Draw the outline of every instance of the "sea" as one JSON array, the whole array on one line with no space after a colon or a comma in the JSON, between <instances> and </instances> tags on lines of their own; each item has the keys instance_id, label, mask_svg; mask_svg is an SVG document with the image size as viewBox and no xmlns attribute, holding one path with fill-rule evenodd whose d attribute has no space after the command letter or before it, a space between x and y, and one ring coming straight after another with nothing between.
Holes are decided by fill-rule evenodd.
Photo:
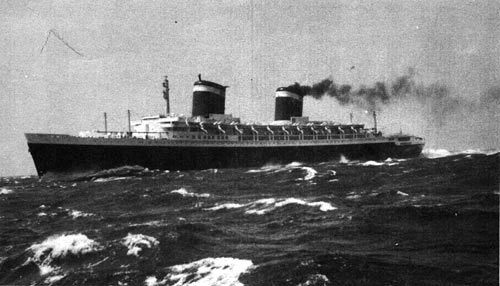
<instances>
[{"instance_id":1,"label":"sea","mask_svg":"<svg viewBox=\"0 0 500 286\"><path fill-rule=\"evenodd\" d=\"M461 152L428 149L421 157L412 159L389 159L382 161L352 161L346 158L336 161L313 163L294 162L286 165L266 165L254 168L212 169L197 171L171 171L149 170L136 165L89 174L74 174L70 176L24 177L0 177L0 285L205 285L292 285L296 286L343 285L499 285L499 179L500 153L469 150Z\"/></svg>"}]
</instances>

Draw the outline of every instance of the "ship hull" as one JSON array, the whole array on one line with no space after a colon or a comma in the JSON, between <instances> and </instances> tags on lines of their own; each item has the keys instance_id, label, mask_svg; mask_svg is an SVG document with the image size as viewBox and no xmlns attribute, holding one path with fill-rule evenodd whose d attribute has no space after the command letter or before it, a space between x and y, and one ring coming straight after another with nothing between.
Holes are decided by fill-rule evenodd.
<instances>
[{"instance_id":1,"label":"ship hull","mask_svg":"<svg viewBox=\"0 0 500 286\"><path fill-rule=\"evenodd\" d=\"M328 145L300 146L245 146L132 146L122 145L93 145L32 143L28 142L29 150L33 158L38 175L41 176L49 172L67 172L87 170L102 170L127 165L139 165L149 169L172 170L189 170L217 168L251 167L279 163L289 163L294 161L305 162L315 162L337 160L343 156L349 159L381 160L388 158L406 158L417 157L421 152L424 145L397 145L391 142L358 144Z\"/></svg>"}]
</instances>

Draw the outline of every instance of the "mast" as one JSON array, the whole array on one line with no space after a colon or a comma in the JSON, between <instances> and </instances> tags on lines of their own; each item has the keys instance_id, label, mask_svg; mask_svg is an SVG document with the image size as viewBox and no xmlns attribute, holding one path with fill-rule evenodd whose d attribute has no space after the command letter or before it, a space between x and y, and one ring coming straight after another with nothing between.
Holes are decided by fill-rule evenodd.
<instances>
[{"instance_id":1,"label":"mast","mask_svg":"<svg viewBox=\"0 0 500 286\"><path fill-rule=\"evenodd\" d=\"M108 113L104 112L104 123L105 133L107 133L107 114Z\"/></svg>"},{"instance_id":2,"label":"mast","mask_svg":"<svg viewBox=\"0 0 500 286\"><path fill-rule=\"evenodd\" d=\"M374 126L374 130L376 134L377 132L377 120L376 113L377 112L373 111Z\"/></svg>"},{"instance_id":3,"label":"mast","mask_svg":"<svg viewBox=\"0 0 500 286\"><path fill-rule=\"evenodd\" d=\"M128 120L128 132L131 133L131 123L130 114L130 110L127 110Z\"/></svg>"},{"instance_id":4,"label":"mast","mask_svg":"<svg viewBox=\"0 0 500 286\"><path fill-rule=\"evenodd\" d=\"M170 109L169 94L169 85L168 76L165 76L165 78L163 84L164 89L163 92L163 98L165 99L166 103L166 115L167 117L170 113Z\"/></svg>"}]
</instances>

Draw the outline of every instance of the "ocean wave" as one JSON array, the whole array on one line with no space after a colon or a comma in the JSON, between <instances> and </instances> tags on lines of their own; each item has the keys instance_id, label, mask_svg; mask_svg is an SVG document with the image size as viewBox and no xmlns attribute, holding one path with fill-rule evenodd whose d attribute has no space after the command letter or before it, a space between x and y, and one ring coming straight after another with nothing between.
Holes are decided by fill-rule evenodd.
<instances>
[{"instance_id":1,"label":"ocean wave","mask_svg":"<svg viewBox=\"0 0 500 286\"><path fill-rule=\"evenodd\" d=\"M67 210L69 216L70 216L74 219L82 217L86 217L95 216L95 215L91 213L87 213L80 211L76 210L66 209L66 212Z\"/></svg>"},{"instance_id":2,"label":"ocean wave","mask_svg":"<svg viewBox=\"0 0 500 286\"><path fill-rule=\"evenodd\" d=\"M435 149L430 148L422 150L422 154L427 158L432 159L446 157L456 155L462 155L460 154L468 155L479 154L488 155L492 155L496 154L500 152L499 150L489 150L473 149L469 149L458 151L451 151L444 149Z\"/></svg>"},{"instance_id":3,"label":"ocean wave","mask_svg":"<svg viewBox=\"0 0 500 286\"><path fill-rule=\"evenodd\" d=\"M172 266L167 269L170 272L160 281L154 276L147 277L145 281L147 286L178 285L189 285L193 286L198 285L211 286L209 285L226 286L242 286L243 284L238 280L241 274L250 271L253 267L252 261L227 257L222 257L218 258L207 258L185 264Z\"/></svg>"},{"instance_id":4,"label":"ocean wave","mask_svg":"<svg viewBox=\"0 0 500 286\"><path fill-rule=\"evenodd\" d=\"M315 202L310 202L300 199L294 198L278 199L270 198L255 201L247 204L229 203L224 204L205 209L206 210L214 211L224 209L247 208L245 212L247 214L256 214L261 215L272 211L290 204L295 204L307 206L312 207L318 207L322 211L331 211L337 209L329 203L321 201Z\"/></svg>"},{"instance_id":5,"label":"ocean wave","mask_svg":"<svg viewBox=\"0 0 500 286\"><path fill-rule=\"evenodd\" d=\"M130 255L139 256L139 252L140 252L145 248L151 248L158 245L159 243L157 239L153 237L141 234L134 234L128 233L128 235L122 240L122 244L128 248L127 255Z\"/></svg>"},{"instance_id":6,"label":"ocean wave","mask_svg":"<svg viewBox=\"0 0 500 286\"><path fill-rule=\"evenodd\" d=\"M33 254L29 259L29 261L33 261L39 267L41 275L45 275L59 269L51 263L56 259L63 258L69 255L81 255L102 250L103 248L100 244L89 238L83 234L63 234L61 235L55 235L49 237L41 243L30 246L27 250Z\"/></svg>"},{"instance_id":7,"label":"ocean wave","mask_svg":"<svg viewBox=\"0 0 500 286\"><path fill-rule=\"evenodd\" d=\"M187 191L185 188L179 188L181 189L174 190L169 193L172 193L179 194L183 196L184 197L193 197L206 198L210 196L211 195L207 193L203 193L199 194Z\"/></svg>"},{"instance_id":8,"label":"ocean wave","mask_svg":"<svg viewBox=\"0 0 500 286\"><path fill-rule=\"evenodd\" d=\"M104 182L108 182L122 180L128 179L128 177L108 177L104 178L97 178L93 180L93 182L100 183Z\"/></svg>"},{"instance_id":9,"label":"ocean wave","mask_svg":"<svg viewBox=\"0 0 500 286\"><path fill-rule=\"evenodd\" d=\"M383 162L371 161L367 161L359 164L362 166L389 166L398 165L398 163L392 162Z\"/></svg>"},{"instance_id":10,"label":"ocean wave","mask_svg":"<svg viewBox=\"0 0 500 286\"><path fill-rule=\"evenodd\" d=\"M316 170L310 167L300 167L301 169L306 171L307 173L305 177L303 178L298 179L298 180L302 180L306 181L311 180L316 176L317 172Z\"/></svg>"},{"instance_id":11,"label":"ocean wave","mask_svg":"<svg viewBox=\"0 0 500 286\"><path fill-rule=\"evenodd\" d=\"M312 274L311 276L310 274L306 282L300 284L297 286L303 286L322 285L327 285L331 283L330 281L325 275L321 274Z\"/></svg>"},{"instance_id":12,"label":"ocean wave","mask_svg":"<svg viewBox=\"0 0 500 286\"><path fill-rule=\"evenodd\" d=\"M299 162L293 162L286 165L276 164L267 164L258 169L252 169L247 171L246 173L253 173L272 172L276 172L289 170L294 168L298 168L302 166L303 164Z\"/></svg>"},{"instance_id":13,"label":"ocean wave","mask_svg":"<svg viewBox=\"0 0 500 286\"><path fill-rule=\"evenodd\" d=\"M44 283L49 284L55 283L59 281L65 277L65 275L53 275L55 276L50 276L45 279Z\"/></svg>"},{"instance_id":14,"label":"ocean wave","mask_svg":"<svg viewBox=\"0 0 500 286\"><path fill-rule=\"evenodd\" d=\"M0 191L0 195L4 195L13 193L13 190L5 188L1 188Z\"/></svg>"},{"instance_id":15,"label":"ocean wave","mask_svg":"<svg viewBox=\"0 0 500 286\"><path fill-rule=\"evenodd\" d=\"M297 179L297 180L302 181L307 181L311 180L315 177L318 172L314 169L310 167L304 166L303 167L303 163L299 162L294 162L284 165L266 165L262 167L259 169L252 169L247 171L246 173L260 173L271 172L273 173L285 171L290 171L296 169L301 169L305 171L306 171L306 175L302 178Z\"/></svg>"}]
</instances>

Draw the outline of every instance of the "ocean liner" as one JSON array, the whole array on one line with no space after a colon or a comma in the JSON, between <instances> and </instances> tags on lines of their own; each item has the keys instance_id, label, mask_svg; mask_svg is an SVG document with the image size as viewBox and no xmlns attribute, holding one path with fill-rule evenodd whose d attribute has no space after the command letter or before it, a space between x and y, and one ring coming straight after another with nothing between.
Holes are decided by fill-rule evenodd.
<instances>
[{"instance_id":1,"label":"ocean liner","mask_svg":"<svg viewBox=\"0 0 500 286\"><path fill-rule=\"evenodd\" d=\"M226 86L202 79L200 74L199 80L194 83L191 117L171 114L169 104L169 82L165 76L163 95L166 101L166 114L145 117L137 121L131 121L129 111L128 131L120 132L108 131L106 126L104 131L82 132L78 135L29 133L25 134L27 141L38 175L42 176L49 172L95 171L127 165L139 165L145 168L165 170L182 170L260 166L270 163L309 162L334 160L344 156L349 159L379 160L389 158L406 158L419 156L424 145L424 139L416 136L400 134L385 136L377 130L375 112L374 114L374 128L367 128L362 124L341 124L325 121L312 121L303 116L303 94L292 86L277 88L275 95L275 120L268 124L256 124L242 123L240 119L225 113Z\"/></svg>"}]
</instances>

